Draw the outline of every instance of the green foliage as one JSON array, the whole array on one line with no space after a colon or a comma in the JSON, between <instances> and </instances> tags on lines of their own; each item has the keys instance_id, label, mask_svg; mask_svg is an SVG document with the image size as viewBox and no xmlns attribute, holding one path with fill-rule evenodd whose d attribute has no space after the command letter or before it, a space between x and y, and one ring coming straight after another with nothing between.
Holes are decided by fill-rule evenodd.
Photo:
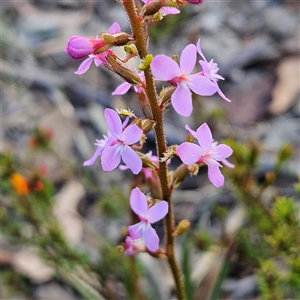
<instances>
[{"instance_id":1,"label":"green foliage","mask_svg":"<svg viewBox=\"0 0 300 300\"><path fill-rule=\"evenodd\" d=\"M182 252L183 250L182 258L181 267L183 275L184 285L185 290L187 298L188 299L192 299L194 294L194 285L190 277L191 272L190 269L190 264L189 239L188 234L185 234L184 239L182 245Z\"/></svg>"},{"instance_id":2,"label":"green foliage","mask_svg":"<svg viewBox=\"0 0 300 300\"><path fill-rule=\"evenodd\" d=\"M20 296L26 296L30 294L30 290L32 286L29 280L25 277L9 269L7 269L1 273L1 296L3 297L8 296L12 298L20 298ZM8 287L8 291L5 291L5 287Z\"/></svg>"},{"instance_id":3,"label":"green foliage","mask_svg":"<svg viewBox=\"0 0 300 300\"><path fill-rule=\"evenodd\" d=\"M257 273L257 276L260 289L262 293L261 298L263 300L284 300L283 295L280 283L282 279L275 264L275 263L270 260L260 261L260 268Z\"/></svg>"},{"instance_id":4,"label":"green foliage","mask_svg":"<svg viewBox=\"0 0 300 300\"><path fill-rule=\"evenodd\" d=\"M266 173L262 181L258 181L256 175L256 169L260 152L258 144L252 141L246 144L238 143L232 140L227 142L233 149L234 153L232 158L235 165L235 169L227 170L227 176L231 178L236 192L237 199L242 202L247 210L248 216L248 226L240 231L237 236L238 245L237 249L241 259L245 260L256 269L256 273L261 293L261 299L284 299L288 296L294 299L299 291L298 285L299 281L298 259L300 251L299 236L300 238L299 221L297 218L297 210L294 199L283 196L278 196L277 192L268 196L268 200L265 199L265 190L274 183L279 170L283 165L291 156L292 150L289 145L285 145L277 152L277 160L274 165L273 169Z\"/></svg>"},{"instance_id":5,"label":"green foliage","mask_svg":"<svg viewBox=\"0 0 300 300\"><path fill-rule=\"evenodd\" d=\"M202 230L199 230L195 232L193 237L193 241L197 249L201 251L208 251L212 244L212 238L210 233L206 231Z\"/></svg>"},{"instance_id":6,"label":"green foliage","mask_svg":"<svg viewBox=\"0 0 300 300\"><path fill-rule=\"evenodd\" d=\"M107 217L114 218L118 218L124 215L124 211L128 211L129 210L128 201L127 197L124 194L119 188L112 186L106 193L102 195L100 201L98 202L101 210Z\"/></svg>"},{"instance_id":7,"label":"green foliage","mask_svg":"<svg viewBox=\"0 0 300 300\"><path fill-rule=\"evenodd\" d=\"M178 15L169 15L168 18L163 18L163 20L159 22L154 23L150 30L151 32L151 38L152 38L154 42L159 42L160 40L164 40L169 37L174 36L175 32L176 34L180 28L180 24L181 24L186 21L187 15L187 14L184 8L180 10L182 12Z\"/></svg>"}]
</instances>

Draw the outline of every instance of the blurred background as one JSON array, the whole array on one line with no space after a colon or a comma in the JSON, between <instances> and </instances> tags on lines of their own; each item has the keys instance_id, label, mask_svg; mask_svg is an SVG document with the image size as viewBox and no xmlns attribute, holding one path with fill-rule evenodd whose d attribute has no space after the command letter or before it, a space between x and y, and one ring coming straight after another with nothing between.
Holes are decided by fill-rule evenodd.
<instances>
[{"instance_id":1,"label":"blurred background","mask_svg":"<svg viewBox=\"0 0 300 300\"><path fill-rule=\"evenodd\" d=\"M74 75L81 62L73 61L64 51L70 35L94 36L106 31L116 20L125 32L131 33L128 20L122 7L114 1L68 1L63 0L43 1L12 1L1 2L1 196L0 200L1 226L0 257L1 299L175 299L172 277L165 261L157 260L145 254L139 254L134 262L115 249L124 241L129 220L128 200L132 173L118 170L103 172L98 160L93 167L82 167L82 163L91 157L95 150L94 141L107 132L103 112L106 107L133 109L138 116L143 116L132 89L123 97L110 95L122 80L104 68L92 66L85 75ZM216 140L229 144L235 150L231 161L236 165L235 169L222 168L226 181L225 187L217 189L208 181L205 167L197 176L188 177L174 194L176 222L187 219L191 222L191 229L177 240L176 250L185 275L185 284L189 299L300 299L299 217L300 113L299 101L300 87L299 1L278 0L220 1L205 1L200 6L186 5L179 15L167 16L161 22L153 24L149 51L154 54L179 55L187 44L196 42L200 37L203 52L208 60L213 59L220 67L219 73L226 79L220 83L221 90L233 101L229 104L217 95L207 98L194 95L194 110L191 118L180 117L170 106L165 118L168 144L180 144L186 137L185 123L195 130L205 121L209 124ZM154 137L149 133L144 151L155 150ZM163 223L158 223L155 227L163 240ZM140 276L141 294L137 295L136 274ZM175 158L169 167L173 171L179 163ZM132 59L129 64L136 66L139 62Z\"/></svg>"}]
</instances>

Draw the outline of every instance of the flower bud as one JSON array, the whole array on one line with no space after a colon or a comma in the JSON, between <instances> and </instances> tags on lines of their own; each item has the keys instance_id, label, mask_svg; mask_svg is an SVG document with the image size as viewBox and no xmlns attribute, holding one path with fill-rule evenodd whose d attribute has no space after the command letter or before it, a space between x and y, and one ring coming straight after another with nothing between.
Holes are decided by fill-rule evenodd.
<instances>
[{"instance_id":1,"label":"flower bud","mask_svg":"<svg viewBox=\"0 0 300 300\"><path fill-rule=\"evenodd\" d=\"M181 221L180 222L174 232L173 235L176 236L182 235L184 233L189 229L191 224L189 220L185 219Z\"/></svg>"},{"instance_id":2,"label":"flower bud","mask_svg":"<svg viewBox=\"0 0 300 300\"><path fill-rule=\"evenodd\" d=\"M136 71L130 68L124 64L122 64L118 62L113 54L108 54L106 57L106 58L108 62L111 66L114 71L130 84L143 86L143 82L139 76Z\"/></svg>"},{"instance_id":3,"label":"flower bud","mask_svg":"<svg viewBox=\"0 0 300 300\"><path fill-rule=\"evenodd\" d=\"M70 55L75 60L84 58L89 55L93 53L99 49L105 46L106 46L106 42L103 39L99 38L90 38L79 36L72 36L69 40L67 46L64 51Z\"/></svg>"},{"instance_id":4,"label":"flower bud","mask_svg":"<svg viewBox=\"0 0 300 300\"><path fill-rule=\"evenodd\" d=\"M158 168L157 164L154 162L152 160L148 155L137 151L136 153L138 154L142 161L143 167L145 168L149 168L155 170Z\"/></svg>"},{"instance_id":5,"label":"flower bud","mask_svg":"<svg viewBox=\"0 0 300 300\"><path fill-rule=\"evenodd\" d=\"M149 119L145 119L143 120L142 121L142 128L145 134L152 130L155 126L156 125L155 121Z\"/></svg>"},{"instance_id":6,"label":"flower bud","mask_svg":"<svg viewBox=\"0 0 300 300\"><path fill-rule=\"evenodd\" d=\"M159 11L165 4L164 5L164 1L158 0L154 0L144 5L143 10L144 8L144 15L146 16L153 15Z\"/></svg>"},{"instance_id":7,"label":"flower bud","mask_svg":"<svg viewBox=\"0 0 300 300\"><path fill-rule=\"evenodd\" d=\"M188 168L185 164L181 164L173 173L171 181L171 185L173 189L177 188L185 179L189 173L189 169Z\"/></svg>"},{"instance_id":8,"label":"flower bud","mask_svg":"<svg viewBox=\"0 0 300 300\"><path fill-rule=\"evenodd\" d=\"M116 34L102 33L100 36L106 44L110 44L114 46L122 46L131 41L132 41L132 37L128 34L124 32L121 32Z\"/></svg>"}]
</instances>

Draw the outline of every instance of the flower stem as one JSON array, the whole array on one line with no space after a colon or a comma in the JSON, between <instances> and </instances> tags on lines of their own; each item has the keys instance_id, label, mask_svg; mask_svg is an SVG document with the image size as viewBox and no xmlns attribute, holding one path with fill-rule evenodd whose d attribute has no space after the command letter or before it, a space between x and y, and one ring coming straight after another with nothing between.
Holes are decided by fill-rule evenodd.
<instances>
[{"instance_id":1,"label":"flower stem","mask_svg":"<svg viewBox=\"0 0 300 300\"><path fill-rule=\"evenodd\" d=\"M168 185L168 169L166 161L159 161L159 169L158 173L160 180L161 189L162 193L161 198L169 203L169 211L165 218L166 236L166 252L168 257L168 261L173 275L177 291L177 296L179 300L183 300L186 299L183 282L182 274L175 257L174 248L174 238L173 234L174 226L174 216L171 198L171 191ZM156 140L157 154L159 158L163 158L163 155L167 148L164 130L163 117L163 110L160 109L154 80L150 67L144 70L146 85L146 94L147 94L152 112L153 120L156 124L155 128L154 128ZM136 5L134 0L123 0L123 5L128 15L131 25L133 35L137 49L141 59L145 58L148 53L147 48L147 41L148 34L145 30L145 26L143 26L143 20L139 17Z\"/></svg>"}]
</instances>

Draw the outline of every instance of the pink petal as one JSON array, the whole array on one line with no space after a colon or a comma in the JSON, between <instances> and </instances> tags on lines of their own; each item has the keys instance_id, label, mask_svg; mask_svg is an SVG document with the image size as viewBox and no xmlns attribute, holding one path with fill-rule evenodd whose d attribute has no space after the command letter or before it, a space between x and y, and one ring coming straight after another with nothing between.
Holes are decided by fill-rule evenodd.
<instances>
[{"instance_id":1,"label":"pink petal","mask_svg":"<svg viewBox=\"0 0 300 300\"><path fill-rule=\"evenodd\" d=\"M208 126L206 123L203 123L197 130L196 132L198 141L200 146L202 147L205 152L206 152L210 151L212 146L213 140L210 128Z\"/></svg>"},{"instance_id":2,"label":"pink petal","mask_svg":"<svg viewBox=\"0 0 300 300\"><path fill-rule=\"evenodd\" d=\"M120 32L121 30L120 25L116 22L114 22L110 27L108 31L109 34L116 34Z\"/></svg>"},{"instance_id":3,"label":"pink petal","mask_svg":"<svg viewBox=\"0 0 300 300\"><path fill-rule=\"evenodd\" d=\"M189 165L193 164L200 160L201 156L202 156L205 154L201 147L195 144L187 142L184 142L176 148L176 152L177 152L180 158L184 164Z\"/></svg>"},{"instance_id":4,"label":"pink petal","mask_svg":"<svg viewBox=\"0 0 300 300\"><path fill-rule=\"evenodd\" d=\"M229 102L231 102L231 100L224 95L224 94L219 87L218 83L217 86L217 91L220 96L225 100Z\"/></svg>"},{"instance_id":5,"label":"pink petal","mask_svg":"<svg viewBox=\"0 0 300 300\"><path fill-rule=\"evenodd\" d=\"M129 236L127 236L125 241L125 245L126 249L124 253L127 255L134 255L135 253L134 244L133 239Z\"/></svg>"},{"instance_id":6,"label":"pink petal","mask_svg":"<svg viewBox=\"0 0 300 300\"><path fill-rule=\"evenodd\" d=\"M124 162L131 170L134 174L138 174L141 171L142 167L142 161L141 159L135 151L128 146L125 146L125 150L123 150L122 157L122 159Z\"/></svg>"},{"instance_id":7,"label":"pink petal","mask_svg":"<svg viewBox=\"0 0 300 300\"><path fill-rule=\"evenodd\" d=\"M168 212L168 204L165 200L161 201L150 208L147 213L147 218L150 223L154 223L160 220L165 217L165 216Z\"/></svg>"},{"instance_id":8,"label":"pink petal","mask_svg":"<svg viewBox=\"0 0 300 300\"><path fill-rule=\"evenodd\" d=\"M85 73L86 72L87 72L90 67L92 63L94 58L92 57L90 57L88 58L81 63L78 69L75 73L76 74L80 75Z\"/></svg>"},{"instance_id":9,"label":"pink petal","mask_svg":"<svg viewBox=\"0 0 300 300\"><path fill-rule=\"evenodd\" d=\"M180 68L182 73L186 74L190 74L193 70L195 66L196 62L196 56L197 54L195 45L191 44L188 44L183 50L180 57Z\"/></svg>"},{"instance_id":10,"label":"pink petal","mask_svg":"<svg viewBox=\"0 0 300 300\"><path fill-rule=\"evenodd\" d=\"M187 84L188 84L189 88L195 93L202 96L210 96L217 92L217 85L204 76L199 74L194 74L189 76L189 80Z\"/></svg>"},{"instance_id":11,"label":"pink petal","mask_svg":"<svg viewBox=\"0 0 300 300\"><path fill-rule=\"evenodd\" d=\"M148 225L146 229L147 230L144 230L142 237L144 241L146 246L150 251L155 252L158 250L159 246L159 238L156 232L152 226L150 225Z\"/></svg>"},{"instance_id":12,"label":"pink petal","mask_svg":"<svg viewBox=\"0 0 300 300\"><path fill-rule=\"evenodd\" d=\"M122 136L124 141L127 145L131 145L139 141L142 136L143 132L143 130L139 128L136 124L132 124L134 125L130 125L123 131Z\"/></svg>"},{"instance_id":13,"label":"pink petal","mask_svg":"<svg viewBox=\"0 0 300 300\"><path fill-rule=\"evenodd\" d=\"M232 156L233 151L230 146L223 144L221 144L216 146L216 150L218 157L219 158L215 158L219 161L221 161L226 158L230 156L231 154Z\"/></svg>"},{"instance_id":14,"label":"pink petal","mask_svg":"<svg viewBox=\"0 0 300 300\"><path fill-rule=\"evenodd\" d=\"M153 58L153 59L151 63L151 67L155 80L169 81L170 80L181 74L181 73L180 69L178 65L174 60L169 57L165 55L158 55Z\"/></svg>"},{"instance_id":15,"label":"pink petal","mask_svg":"<svg viewBox=\"0 0 300 300\"><path fill-rule=\"evenodd\" d=\"M97 67L98 67L104 62L100 59L95 57L94 59L94 63L96 66Z\"/></svg>"},{"instance_id":16,"label":"pink petal","mask_svg":"<svg viewBox=\"0 0 300 300\"><path fill-rule=\"evenodd\" d=\"M171 101L172 105L177 113L183 116L188 117L191 115L193 109L191 92L186 84L179 84L173 93L171 97Z\"/></svg>"},{"instance_id":17,"label":"pink petal","mask_svg":"<svg viewBox=\"0 0 300 300\"><path fill-rule=\"evenodd\" d=\"M136 239L141 237L143 233L145 225L145 223L141 222L138 223L130 226L129 225L128 229L130 236L132 239Z\"/></svg>"},{"instance_id":18,"label":"pink petal","mask_svg":"<svg viewBox=\"0 0 300 300\"><path fill-rule=\"evenodd\" d=\"M119 145L117 145L113 146L105 147L102 153L101 160L102 167L104 171L110 171L114 169L119 165L121 160L121 156L119 152Z\"/></svg>"},{"instance_id":19,"label":"pink petal","mask_svg":"<svg viewBox=\"0 0 300 300\"><path fill-rule=\"evenodd\" d=\"M196 46L197 48L197 50L199 54L206 63L207 61L201 49L200 38L199 39Z\"/></svg>"},{"instance_id":20,"label":"pink petal","mask_svg":"<svg viewBox=\"0 0 300 300\"><path fill-rule=\"evenodd\" d=\"M224 185L224 177L221 172L218 165L209 165L208 168L208 177L211 183L217 187L220 187Z\"/></svg>"},{"instance_id":21,"label":"pink petal","mask_svg":"<svg viewBox=\"0 0 300 300\"><path fill-rule=\"evenodd\" d=\"M202 71L204 76L210 79L211 79L210 69L207 61L200 60L199 63L201 65Z\"/></svg>"},{"instance_id":22,"label":"pink petal","mask_svg":"<svg viewBox=\"0 0 300 300\"><path fill-rule=\"evenodd\" d=\"M146 197L140 190L137 186L136 188L135 188L131 191L130 200L130 205L132 210L139 216L145 217L148 209L148 205Z\"/></svg>"},{"instance_id":23,"label":"pink petal","mask_svg":"<svg viewBox=\"0 0 300 300\"><path fill-rule=\"evenodd\" d=\"M185 125L185 129L188 131L189 131L190 134L195 138L196 138L196 131L192 130L189 126L190 125Z\"/></svg>"},{"instance_id":24,"label":"pink petal","mask_svg":"<svg viewBox=\"0 0 300 300\"><path fill-rule=\"evenodd\" d=\"M83 166L89 166L94 164L98 156L100 156L103 150L103 147L98 147L93 155L91 159L88 160L83 163Z\"/></svg>"},{"instance_id":25,"label":"pink petal","mask_svg":"<svg viewBox=\"0 0 300 300\"><path fill-rule=\"evenodd\" d=\"M225 159L224 158L221 162L225 165L224 166L231 168L235 168L235 165L231 163Z\"/></svg>"},{"instance_id":26,"label":"pink petal","mask_svg":"<svg viewBox=\"0 0 300 300\"><path fill-rule=\"evenodd\" d=\"M105 117L109 132L117 137L120 137L122 132L122 123L119 116L116 111L112 110L113 109L106 108L104 111L104 117Z\"/></svg>"},{"instance_id":27,"label":"pink petal","mask_svg":"<svg viewBox=\"0 0 300 300\"><path fill-rule=\"evenodd\" d=\"M112 94L113 95L123 95L129 90L132 85L130 83L126 82L118 86Z\"/></svg>"},{"instance_id":28,"label":"pink petal","mask_svg":"<svg viewBox=\"0 0 300 300\"><path fill-rule=\"evenodd\" d=\"M172 7L162 7L161 10L163 16L165 16L171 14L179 14L180 12L181 11L176 8Z\"/></svg>"}]
</instances>

